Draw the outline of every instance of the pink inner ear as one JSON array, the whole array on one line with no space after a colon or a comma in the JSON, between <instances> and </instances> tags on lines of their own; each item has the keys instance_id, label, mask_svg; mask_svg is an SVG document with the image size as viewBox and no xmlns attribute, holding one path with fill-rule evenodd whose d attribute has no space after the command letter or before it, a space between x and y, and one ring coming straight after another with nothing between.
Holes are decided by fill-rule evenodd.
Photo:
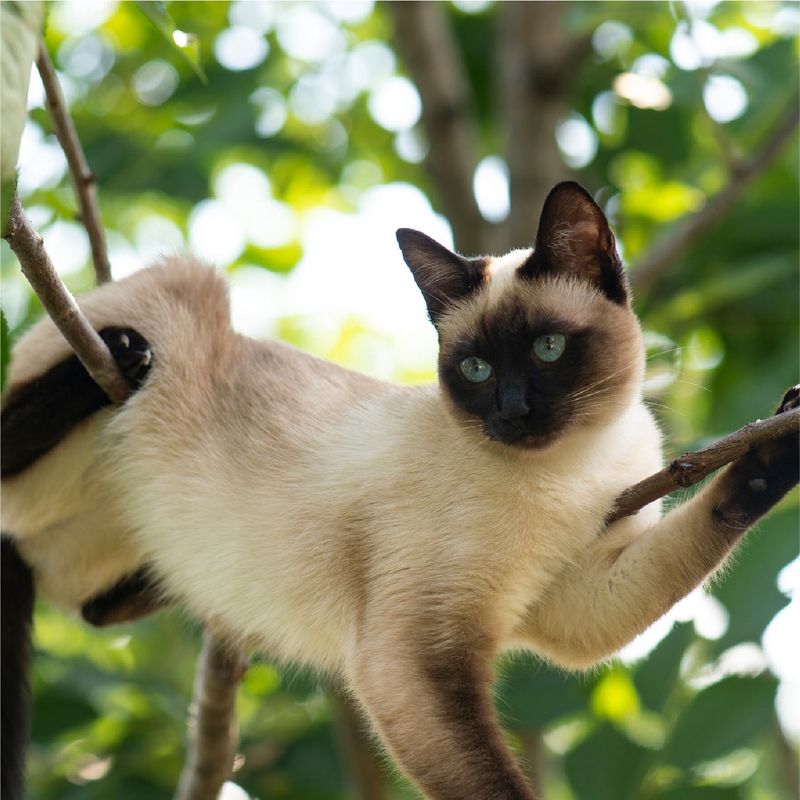
<instances>
[{"instance_id":1,"label":"pink inner ear","mask_svg":"<svg viewBox=\"0 0 800 800\"><path fill-rule=\"evenodd\" d=\"M599 280L601 272L598 256L600 252L607 250L608 246L602 231L595 221L589 220L582 220L573 224L558 233L560 242L554 243L561 252L562 258L566 256L562 263L565 268L581 273L594 280Z\"/></svg>"},{"instance_id":2,"label":"pink inner ear","mask_svg":"<svg viewBox=\"0 0 800 800\"><path fill-rule=\"evenodd\" d=\"M600 241L599 230L597 224L591 221L583 221L575 224L570 230L570 236L573 242L573 248L576 255L585 256L595 252L600 248Z\"/></svg>"}]
</instances>

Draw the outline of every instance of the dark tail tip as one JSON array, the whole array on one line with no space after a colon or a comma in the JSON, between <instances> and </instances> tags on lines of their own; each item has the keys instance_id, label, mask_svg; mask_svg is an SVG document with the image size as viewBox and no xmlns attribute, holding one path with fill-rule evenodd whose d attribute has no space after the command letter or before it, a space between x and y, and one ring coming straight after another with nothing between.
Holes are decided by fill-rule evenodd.
<instances>
[{"instance_id":1,"label":"dark tail tip","mask_svg":"<svg viewBox=\"0 0 800 800\"><path fill-rule=\"evenodd\" d=\"M34 587L31 569L21 558L13 541L4 535L0 541L0 553L1 581L0 585L1 651L2 669L0 673L0 736L2 740L0 751L0 796L5 800L22 800L24 794L25 760L29 734L29 717L30 693L29 678L32 646L31 634L34 600Z\"/></svg>"}]
</instances>

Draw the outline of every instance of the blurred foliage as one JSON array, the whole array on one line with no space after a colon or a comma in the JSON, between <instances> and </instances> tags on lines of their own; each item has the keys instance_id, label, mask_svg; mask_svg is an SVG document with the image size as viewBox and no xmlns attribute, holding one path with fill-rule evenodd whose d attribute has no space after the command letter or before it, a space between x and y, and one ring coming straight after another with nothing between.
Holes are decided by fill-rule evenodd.
<instances>
[{"instance_id":1,"label":"blurred foliage","mask_svg":"<svg viewBox=\"0 0 800 800\"><path fill-rule=\"evenodd\" d=\"M354 213L364 192L379 184L405 180L436 199L421 165L422 132L381 127L370 104L382 83L403 70L392 50L392 26L384 10L367 2L271 3L120 3L81 0L50 5L46 36L98 185L115 268L125 260L193 244L192 224L228 164L248 164L267 178L273 216L247 228L243 243L219 259L232 278L252 267L288 276L307 251L303 222L318 206ZM699 620L675 624L645 660L611 664L577 677L551 669L530 656L515 656L502 665L498 702L518 751L538 761L547 799L780 800L796 796L794 749L780 732L774 706L777 683L760 649L764 629L787 602L775 577L797 555L797 495L793 495L749 538L732 567L714 582L709 602L723 623L710 633ZM756 150L797 93L797 4L764 2L695 3L578 2L563 6L574 36L593 34L594 50L574 76L571 106L591 147L575 171L605 204L630 263L679 217L700 207L734 175L736 162ZM786 385L795 382L798 359L797 298L798 186L797 147L789 147L721 223L697 241L636 304L648 334L648 390L673 450L687 449L771 412ZM36 663L31 798L169 798L183 760L186 712L199 644L198 630L172 613L98 632L43 606L36 615ZM235 781L254 797L326 799L349 797L325 694L313 677L259 662L251 668L240 691L241 755ZM22 200L40 231L60 231L63 253L74 251L75 204L42 103L34 102L20 160ZM275 334L347 364L413 381L433 374L433 366L376 368L392 343L362 319L324 320L278 312ZM447 6L477 101L483 156L501 152L502 134L495 117L493 54L488 44L496 5ZM3 375L10 341L42 312L18 277L16 262L3 242ZM628 73L650 76L670 93L666 108L643 108L615 93L616 79ZM733 79L732 104L744 92L745 104L732 119L721 121L707 92L712 78ZM75 292L93 285L89 263L77 263L65 277ZM686 31L699 35L706 53L693 65L686 61ZM408 785L395 781L393 797L413 797Z\"/></svg>"}]
</instances>

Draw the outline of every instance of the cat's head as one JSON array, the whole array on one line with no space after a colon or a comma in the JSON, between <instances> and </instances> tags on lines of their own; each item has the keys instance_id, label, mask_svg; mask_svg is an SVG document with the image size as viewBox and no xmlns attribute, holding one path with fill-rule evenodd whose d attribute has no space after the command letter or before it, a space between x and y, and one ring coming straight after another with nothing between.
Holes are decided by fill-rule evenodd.
<instances>
[{"instance_id":1,"label":"cat's head","mask_svg":"<svg viewBox=\"0 0 800 800\"><path fill-rule=\"evenodd\" d=\"M516 250L502 257L466 258L453 253L423 234L406 228L396 233L404 258L424 296L431 319L439 334L439 380L456 416L470 427L478 427L492 441L524 448L543 448L573 428L606 423L620 414L640 391L643 369L643 349L638 321L631 309L627 282L607 219L590 195L574 181L556 185L545 202L533 250Z\"/></svg>"}]
</instances>

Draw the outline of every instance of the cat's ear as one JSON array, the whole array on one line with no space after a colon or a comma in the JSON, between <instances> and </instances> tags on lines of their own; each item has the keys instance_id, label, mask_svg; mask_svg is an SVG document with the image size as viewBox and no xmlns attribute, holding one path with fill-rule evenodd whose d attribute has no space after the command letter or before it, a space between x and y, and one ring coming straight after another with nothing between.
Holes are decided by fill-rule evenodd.
<instances>
[{"instance_id":1,"label":"cat's ear","mask_svg":"<svg viewBox=\"0 0 800 800\"><path fill-rule=\"evenodd\" d=\"M544 203L533 253L519 269L522 277L533 278L549 275L571 275L591 283L615 303L624 304L628 301L627 280L616 248L614 236L602 211L588 192L575 182L563 182L553 188Z\"/></svg>"},{"instance_id":2,"label":"cat's ear","mask_svg":"<svg viewBox=\"0 0 800 800\"><path fill-rule=\"evenodd\" d=\"M484 258L466 258L452 252L426 235L413 229L402 228L396 231L396 235L403 257L424 297L431 320L435 325L448 306L457 300L464 298L483 284L486 276L486 263Z\"/></svg>"}]
</instances>

